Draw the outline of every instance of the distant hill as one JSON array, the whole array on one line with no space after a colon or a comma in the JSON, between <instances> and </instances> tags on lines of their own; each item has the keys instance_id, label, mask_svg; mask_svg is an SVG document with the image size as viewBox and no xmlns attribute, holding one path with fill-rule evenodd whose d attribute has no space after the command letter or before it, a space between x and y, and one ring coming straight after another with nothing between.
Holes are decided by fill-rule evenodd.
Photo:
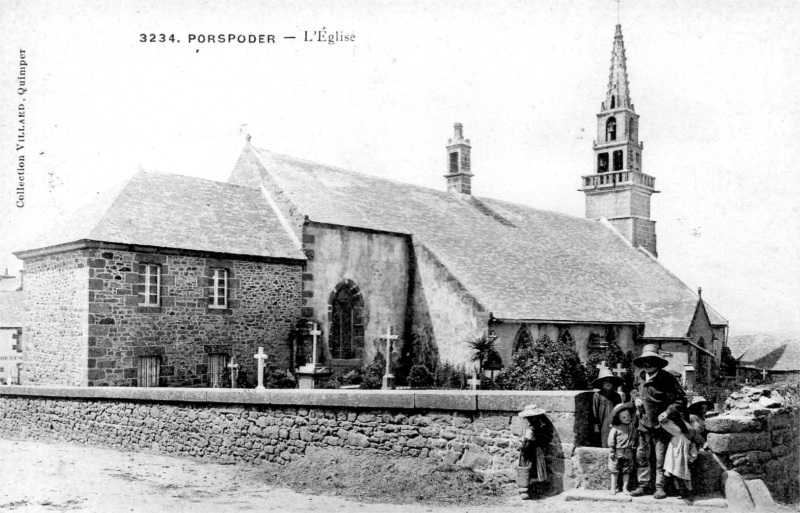
<instances>
[{"instance_id":1,"label":"distant hill","mask_svg":"<svg viewBox=\"0 0 800 513\"><path fill-rule=\"evenodd\" d=\"M732 335L728 336L728 345L734 358L738 359L741 366L780 372L800 371L800 334L786 333L775 334L757 333L758 334Z\"/></svg>"}]
</instances>

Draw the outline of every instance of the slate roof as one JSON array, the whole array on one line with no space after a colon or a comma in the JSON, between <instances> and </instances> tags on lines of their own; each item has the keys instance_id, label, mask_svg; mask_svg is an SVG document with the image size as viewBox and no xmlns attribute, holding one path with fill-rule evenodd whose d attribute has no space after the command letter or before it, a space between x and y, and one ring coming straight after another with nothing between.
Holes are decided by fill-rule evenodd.
<instances>
[{"instance_id":1,"label":"slate roof","mask_svg":"<svg viewBox=\"0 0 800 513\"><path fill-rule=\"evenodd\" d=\"M16 291L12 292L0 292L0 327L22 327L25 313L24 304L26 292L22 291Z\"/></svg>"},{"instance_id":2,"label":"slate roof","mask_svg":"<svg viewBox=\"0 0 800 513\"><path fill-rule=\"evenodd\" d=\"M243 158L251 151L262 167L237 166L230 178L231 182L257 188L263 178L273 180L300 211L312 221L407 234L434 254L457 280L496 318L581 322L646 323L645 337L686 337L698 300L697 295L653 258L637 249L603 223L493 199L459 195L379 178L302 160L247 146ZM713 324L726 324L725 320L709 309Z\"/></svg>"},{"instance_id":3,"label":"slate roof","mask_svg":"<svg viewBox=\"0 0 800 513\"><path fill-rule=\"evenodd\" d=\"M26 245L25 250L14 253L22 257L31 250L86 240L263 257L305 259L297 244L282 226L260 191L225 183L171 174L141 171L101 196Z\"/></svg>"},{"instance_id":4,"label":"slate roof","mask_svg":"<svg viewBox=\"0 0 800 513\"><path fill-rule=\"evenodd\" d=\"M735 339L737 345L747 345L746 349L738 358L741 366L773 371L783 372L800 371L800 338L789 338L761 334L731 337L731 340Z\"/></svg>"}]
</instances>

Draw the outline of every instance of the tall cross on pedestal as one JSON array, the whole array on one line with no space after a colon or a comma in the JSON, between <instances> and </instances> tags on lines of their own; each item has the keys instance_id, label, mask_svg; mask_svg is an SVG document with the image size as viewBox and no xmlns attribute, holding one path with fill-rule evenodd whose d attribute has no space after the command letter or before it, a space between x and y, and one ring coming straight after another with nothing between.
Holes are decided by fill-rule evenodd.
<instances>
[{"instance_id":1,"label":"tall cross on pedestal","mask_svg":"<svg viewBox=\"0 0 800 513\"><path fill-rule=\"evenodd\" d=\"M317 344L318 336L322 336L322 332L318 329L318 325L316 323L312 323L309 333L312 337L313 342L312 349L312 363L316 368L317 360Z\"/></svg>"},{"instance_id":2,"label":"tall cross on pedestal","mask_svg":"<svg viewBox=\"0 0 800 513\"><path fill-rule=\"evenodd\" d=\"M393 326L389 326L385 335L380 336L380 340L385 340L387 345L386 354L386 369L383 381L383 388L386 389L394 388L394 377L391 373L391 362L392 342L398 339L399 337L393 334Z\"/></svg>"},{"instance_id":3,"label":"tall cross on pedestal","mask_svg":"<svg viewBox=\"0 0 800 513\"><path fill-rule=\"evenodd\" d=\"M618 377L621 378L627 373L627 369L623 368L619 362L618 362L615 368L610 370Z\"/></svg>"},{"instance_id":4,"label":"tall cross on pedestal","mask_svg":"<svg viewBox=\"0 0 800 513\"><path fill-rule=\"evenodd\" d=\"M263 352L263 347L258 347L258 353L254 355L254 358L257 359L258 373L258 384L255 390L261 391L265 390L263 383L263 373L264 369L265 361L269 356Z\"/></svg>"},{"instance_id":5,"label":"tall cross on pedestal","mask_svg":"<svg viewBox=\"0 0 800 513\"><path fill-rule=\"evenodd\" d=\"M477 371L473 370L473 376L471 379L467 380L471 390L477 390L481 383L481 381L477 376Z\"/></svg>"},{"instance_id":6,"label":"tall cross on pedestal","mask_svg":"<svg viewBox=\"0 0 800 513\"><path fill-rule=\"evenodd\" d=\"M238 372L239 364L235 362L235 358L232 356L230 363L226 366L230 369L231 377L231 388L236 388L236 380Z\"/></svg>"}]
</instances>

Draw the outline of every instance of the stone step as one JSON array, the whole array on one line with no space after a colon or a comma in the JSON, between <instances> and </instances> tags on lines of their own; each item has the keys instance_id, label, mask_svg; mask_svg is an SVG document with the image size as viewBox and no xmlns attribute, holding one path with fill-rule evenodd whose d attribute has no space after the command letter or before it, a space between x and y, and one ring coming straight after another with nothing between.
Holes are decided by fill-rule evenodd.
<instances>
[{"instance_id":1,"label":"stone step","mask_svg":"<svg viewBox=\"0 0 800 513\"><path fill-rule=\"evenodd\" d=\"M596 490L575 489L564 492L564 501L585 501L598 502L621 503L630 502L636 504L657 504L661 506L685 506L690 505L698 507L723 508L727 508L728 504L724 497L719 493L697 496L692 503L676 497L668 497L664 499L656 499L652 496L632 497L625 494L612 494L608 491L604 490Z\"/></svg>"}]
</instances>

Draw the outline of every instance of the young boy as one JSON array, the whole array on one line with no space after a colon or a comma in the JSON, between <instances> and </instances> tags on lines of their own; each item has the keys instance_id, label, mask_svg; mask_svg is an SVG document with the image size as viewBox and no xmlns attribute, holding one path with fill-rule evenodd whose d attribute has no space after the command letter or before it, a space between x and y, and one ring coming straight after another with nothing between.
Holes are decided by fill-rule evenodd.
<instances>
[{"instance_id":1,"label":"young boy","mask_svg":"<svg viewBox=\"0 0 800 513\"><path fill-rule=\"evenodd\" d=\"M611 493L617 495L620 477L622 482L622 490L626 493L631 493L628 491L630 476L632 471L634 455L633 451L636 446L637 430L632 420L635 408L632 403L624 403L616 406L612 412L612 423L607 440L609 451L609 468L611 472Z\"/></svg>"},{"instance_id":2,"label":"young boy","mask_svg":"<svg viewBox=\"0 0 800 513\"><path fill-rule=\"evenodd\" d=\"M607 448L608 437L611 427L612 412L615 406L623 402L615 389L623 384L623 380L615 375L608 367L601 367L598 378L593 381L592 387L599 390L594 393L593 398L592 421L594 436L594 445Z\"/></svg>"}]
</instances>

